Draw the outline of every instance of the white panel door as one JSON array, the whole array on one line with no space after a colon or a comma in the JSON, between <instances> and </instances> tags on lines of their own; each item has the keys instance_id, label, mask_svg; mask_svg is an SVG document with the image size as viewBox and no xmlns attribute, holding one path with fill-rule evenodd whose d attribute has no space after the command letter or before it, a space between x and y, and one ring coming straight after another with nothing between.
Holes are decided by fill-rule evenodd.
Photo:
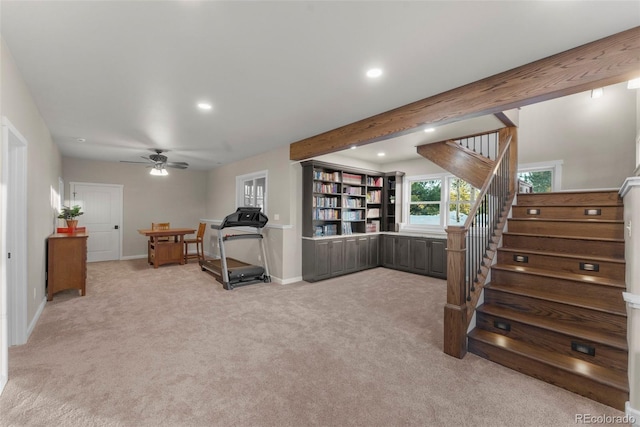
<instances>
[{"instance_id":1,"label":"white panel door","mask_svg":"<svg viewBox=\"0 0 640 427\"><path fill-rule=\"evenodd\" d=\"M69 198L71 205L80 205L84 214L79 217L78 227L86 227L89 237L87 241L87 262L119 260L121 251L122 207L123 189L121 185L82 183L71 182L70 187L71 193Z\"/></svg>"}]
</instances>

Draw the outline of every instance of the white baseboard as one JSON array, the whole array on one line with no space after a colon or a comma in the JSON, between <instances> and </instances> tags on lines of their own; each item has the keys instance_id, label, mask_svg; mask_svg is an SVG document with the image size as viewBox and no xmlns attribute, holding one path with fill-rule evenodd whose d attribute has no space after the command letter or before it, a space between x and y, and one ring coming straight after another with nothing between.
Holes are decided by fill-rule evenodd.
<instances>
[{"instance_id":1,"label":"white baseboard","mask_svg":"<svg viewBox=\"0 0 640 427\"><path fill-rule=\"evenodd\" d=\"M302 277L297 277L286 279L282 279L277 277L271 276L272 282L284 285L299 282L303 280Z\"/></svg>"},{"instance_id":2,"label":"white baseboard","mask_svg":"<svg viewBox=\"0 0 640 427\"><path fill-rule=\"evenodd\" d=\"M37 310L27 330L25 344L26 342L33 331L43 311L47 301L45 296L42 301Z\"/></svg>"},{"instance_id":3,"label":"white baseboard","mask_svg":"<svg viewBox=\"0 0 640 427\"><path fill-rule=\"evenodd\" d=\"M640 427L640 410L635 409L630 407L630 403L628 400L625 404L625 414L628 418L627 422L632 424L635 427Z\"/></svg>"},{"instance_id":4,"label":"white baseboard","mask_svg":"<svg viewBox=\"0 0 640 427\"><path fill-rule=\"evenodd\" d=\"M122 260L129 260L138 259L147 258L148 255L147 254L143 254L143 255L124 256L123 256L119 259Z\"/></svg>"},{"instance_id":5,"label":"white baseboard","mask_svg":"<svg viewBox=\"0 0 640 427\"><path fill-rule=\"evenodd\" d=\"M0 395L1 395L8 381L8 377L5 375L0 375Z\"/></svg>"}]
</instances>

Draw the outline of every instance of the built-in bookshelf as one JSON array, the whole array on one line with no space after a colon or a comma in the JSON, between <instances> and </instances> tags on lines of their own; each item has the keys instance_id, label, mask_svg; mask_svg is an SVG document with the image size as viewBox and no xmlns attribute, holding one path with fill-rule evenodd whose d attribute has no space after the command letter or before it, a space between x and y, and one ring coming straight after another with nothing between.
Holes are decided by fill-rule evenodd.
<instances>
[{"instance_id":1,"label":"built-in bookshelf","mask_svg":"<svg viewBox=\"0 0 640 427\"><path fill-rule=\"evenodd\" d=\"M400 222L402 221L401 211L402 207L402 191L401 191L403 180L404 172L387 172L384 177L383 205L384 231L398 231Z\"/></svg>"},{"instance_id":2,"label":"built-in bookshelf","mask_svg":"<svg viewBox=\"0 0 640 427\"><path fill-rule=\"evenodd\" d=\"M351 168L345 166L316 161L307 161L302 163L303 169L303 237L314 237L376 232L385 230L385 205L387 178L384 173L376 171Z\"/></svg>"}]
</instances>

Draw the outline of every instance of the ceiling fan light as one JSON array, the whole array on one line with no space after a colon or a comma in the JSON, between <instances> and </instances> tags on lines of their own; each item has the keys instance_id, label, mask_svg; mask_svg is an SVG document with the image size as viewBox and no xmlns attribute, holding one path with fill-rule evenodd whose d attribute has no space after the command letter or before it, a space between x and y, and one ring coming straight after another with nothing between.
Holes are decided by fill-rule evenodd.
<instances>
[{"instance_id":1,"label":"ceiling fan light","mask_svg":"<svg viewBox=\"0 0 640 427\"><path fill-rule=\"evenodd\" d=\"M159 176L166 176L168 175L168 171L166 169L159 167L155 167L151 169L150 174L150 175Z\"/></svg>"}]
</instances>

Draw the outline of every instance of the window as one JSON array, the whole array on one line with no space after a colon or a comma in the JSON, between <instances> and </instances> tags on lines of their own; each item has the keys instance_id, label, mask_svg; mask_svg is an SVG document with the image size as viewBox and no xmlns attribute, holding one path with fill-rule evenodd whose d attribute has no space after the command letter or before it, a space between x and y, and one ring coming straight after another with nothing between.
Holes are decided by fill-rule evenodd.
<instances>
[{"instance_id":1,"label":"window","mask_svg":"<svg viewBox=\"0 0 640 427\"><path fill-rule=\"evenodd\" d=\"M449 179L449 214L447 220L447 225L454 225L459 226L464 225L472 206L474 205L480 191L461 179L453 177Z\"/></svg>"},{"instance_id":2,"label":"window","mask_svg":"<svg viewBox=\"0 0 640 427\"><path fill-rule=\"evenodd\" d=\"M250 206L253 207L260 207L266 215L267 191L267 171L261 171L236 177L236 191L237 195L236 202L236 207Z\"/></svg>"},{"instance_id":3,"label":"window","mask_svg":"<svg viewBox=\"0 0 640 427\"><path fill-rule=\"evenodd\" d=\"M540 193L557 191L561 190L562 161L552 161L548 162L531 164L524 164L519 166L518 173L518 178L532 185L532 192L536 193Z\"/></svg>"},{"instance_id":4,"label":"window","mask_svg":"<svg viewBox=\"0 0 640 427\"><path fill-rule=\"evenodd\" d=\"M408 177L406 191L408 196L404 199L409 201L402 210L409 213L405 219L406 228L438 228L442 230L448 225L463 225L479 194L479 190L473 187L468 183L461 179L449 175L447 176L436 176Z\"/></svg>"},{"instance_id":5,"label":"window","mask_svg":"<svg viewBox=\"0 0 640 427\"><path fill-rule=\"evenodd\" d=\"M409 209L408 225L441 225L442 187L443 178L436 179L422 179L408 180L410 186Z\"/></svg>"}]
</instances>

